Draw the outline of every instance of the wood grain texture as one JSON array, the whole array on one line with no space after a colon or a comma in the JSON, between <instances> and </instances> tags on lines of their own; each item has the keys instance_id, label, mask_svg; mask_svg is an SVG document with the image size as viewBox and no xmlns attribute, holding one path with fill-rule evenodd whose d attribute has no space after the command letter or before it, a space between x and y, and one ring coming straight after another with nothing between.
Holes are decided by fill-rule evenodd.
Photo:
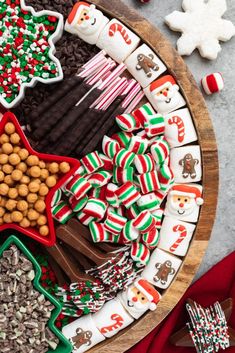
<instances>
[{"instance_id":1,"label":"wood grain texture","mask_svg":"<svg viewBox=\"0 0 235 353\"><path fill-rule=\"evenodd\" d=\"M143 318L137 321L114 337L105 341L88 352L105 353L119 353L124 352L143 338L161 322L174 307L183 295L191 283L197 271L205 253L211 233L215 217L218 191L218 162L216 141L212 125L207 107L202 95L193 77L182 58L178 54L167 39L152 25L135 11L124 4L119 0L93 0L91 1L105 13L111 17L115 17L121 21L142 38L142 40L152 48L166 65L169 71L176 79L184 95L192 115L197 132L202 153L203 171L203 190L204 205L202 206L200 216L194 237L187 255L184 260L182 267L174 281L170 287L165 293L156 311L147 313Z\"/></svg>"}]
</instances>

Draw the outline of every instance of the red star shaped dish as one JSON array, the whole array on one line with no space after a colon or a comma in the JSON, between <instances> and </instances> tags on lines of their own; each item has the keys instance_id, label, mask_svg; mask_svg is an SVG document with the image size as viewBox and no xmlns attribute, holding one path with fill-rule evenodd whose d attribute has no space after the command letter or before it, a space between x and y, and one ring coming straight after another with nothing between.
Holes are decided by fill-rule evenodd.
<instances>
[{"instance_id":1,"label":"red star shaped dish","mask_svg":"<svg viewBox=\"0 0 235 353\"><path fill-rule=\"evenodd\" d=\"M56 183L50 190L48 194L46 195L45 200L46 207L44 213L47 218L47 225L49 229L48 235L42 236L37 228L32 226L24 228L18 223L4 223L0 225L0 231L8 229L14 229L22 233L47 246L54 246L56 239L55 233L54 222L52 216L51 205L52 199L55 193L75 172L79 167L81 163L77 160L72 158L53 155L50 155L39 153L33 150L20 126L20 125L15 115L10 112L4 114L0 123L0 138L5 132L5 127L7 123L12 123L15 128L15 132L19 135L21 148L26 148L30 155L37 156L41 162L50 163L55 162L59 164L63 162L67 162L71 169L63 174L59 174L59 177Z\"/></svg>"},{"instance_id":2,"label":"red star shaped dish","mask_svg":"<svg viewBox=\"0 0 235 353\"><path fill-rule=\"evenodd\" d=\"M194 344L189 333L189 330L187 326L185 326L170 337L170 342L174 345L180 347L194 347ZM226 321L229 322L233 309L233 298L229 298L220 303L220 305L225 315ZM235 331L233 328L228 325L228 329L230 346L231 347L235 346ZM194 305L194 301L190 299L189 298L186 302L192 306Z\"/></svg>"}]
</instances>

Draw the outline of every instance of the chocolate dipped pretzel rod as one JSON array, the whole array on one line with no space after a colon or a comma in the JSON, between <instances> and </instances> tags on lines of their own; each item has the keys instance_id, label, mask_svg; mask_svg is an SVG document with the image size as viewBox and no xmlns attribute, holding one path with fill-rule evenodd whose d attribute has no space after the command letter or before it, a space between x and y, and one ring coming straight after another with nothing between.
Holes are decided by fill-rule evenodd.
<instances>
[{"instance_id":1,"label":"chocolate dipped pretzel rod","mask_svg":"<svg viewBox=\"0 0 235 353\"><path fill-rule=\"evenodd\" d=\"M110 121L110 124L114 122L114 118L115 118L117 114L123 113L123 108L121 104L132 92L136 83L136 80L130 80L126 88L121 95L117 95L118 91L114 91L114 97L118 96L117 97L108 108L105 112L102 119L99 120L87 134L85 139L78 144L77 145L75 153L75 156L83 156L93 151L97 146L101 140L102 134L103 136L107 132L102 129L103 125L107 126L106 121ZM98 103L102 104L102 100ZM101 136L101 129L103 131Z\"/></svg>"}]
</instances>

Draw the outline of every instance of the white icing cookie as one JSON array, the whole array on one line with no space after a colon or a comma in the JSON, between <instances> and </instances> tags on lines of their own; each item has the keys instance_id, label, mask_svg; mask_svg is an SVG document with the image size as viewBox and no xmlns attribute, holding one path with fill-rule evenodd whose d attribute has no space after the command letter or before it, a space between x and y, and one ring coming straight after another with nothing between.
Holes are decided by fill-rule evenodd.
<instances>
[{"instance_id":1,"label":"white icing cookie","mask_svg":"<svg viewBox=\"0 0 235 353\"><path fill-rule=\"evenodd\" d=\"M167 114L182 107L186 105L186 103L183 97L179 91L179 87L176 82L172 75L167 75L158 79L153 82L146 88L144 90L145 93L150 102L157 111L158 113L163 114Z\"/></svg>"},{"instance_id":2,"label":"white icing cookie","mask_svg":"<svg viewBox=\"0 0 235 353\"><path fill-rule=\"evenodd\" d=\"M84 316L65 326L62 330L63 335L71 342L74 348L73 353L81 353L85 352L97 344L105 340L105 338L96 327L92 319L92 315L90 314Z\"/></svg>"},{"instance_id":3,"label":"white icing cookie","mask_svg":"<svg viewBox=\"0 0 235 353\"><path fill-rule=\"evenodd\" d=\"M199 214L200 207L203 203L202 194L202 186L198 184L175 184L168 193L166 207L164 213L167 216L173 217L179 220L191 222L197 222Z\"/></svg>"},{"instance_id":4,"label":"white icing cookie","mask_svg":"<svg viewBox=\"0 0 235 353\"><path fill-rule=\"evenodd\" d=\"M86 42L90 44L96 44L98 39L101 32L109 21L109 19L103 15L101 11L96 9L95 5L82 2L77 2L74 6L67 19L65 25L65 29L66 31L76 35Z\"/></svg>"},{"instance_id":5,"label":"white icing cookie","mask_svg":"<svg viewBox=\"0 0 235 353\"><path fill-rule=\"evenodd\" d=\"M200 146L185 146L171 149L170 154L170 166L174 174L176 183L180 183L197 182L201 180L202 176L202 170L201 157Z\"/></svg>"},{"instance_id":6,"label":"white icing cookie","mask_svg":"<svg viewBox=\"0 0 235 353\"><path fill-rule=\"evenodd\" d=\"M96 313L92 317L96 326L102 334L106 337L111 337L118 333L118 332L131 324L134 320L127 312L122 305L120 301L116 298L108 302L106 302L104 306Z\"/></svg>"},{"instance_id":7,"label":"white icing cookie","mask_svg":"<svg viewBox=\"0 0 235 353\"><path fill-rule=\"evenodd\" d=\"M136 80L140 83L143 88L145 88L152 82L157 78L164 72L166 71L166 67L163 63L153 51L145 43L138 48L129 56L125 62L128 70Z\"/></svg>"},{"instance_id":8,"label":"white icing cookie","mask_svg":"<svg viewBox=\"0 0 235 353\"><path fill-rule=\"evenodd\" d=\"M157 303L161 300L161 296L155 288L146 280L142 278L137 278L134 283L125 290L119 293L117 297L121 302L130 315L136 319L140 318L146 311L150 310L154 311L157 307Z\"/></svg>"},{"instance_id":9,"label":"white icing cookie","mask_svg":"<svg viewBox=\"0 0 235 353\"><path fill-rule=\"evenodd\" d=\"M192 224L180 221L174 218L169 217L165 217L162 224L160 232L160 240L158 246L161 249L171 253L175 255L181 256L185 256L187 252L192 236L196 226Z\"/></svg>"},{"instance_id":10,"label":"white icing cookie","mask_svg":"<svg viewBox=\"0 0 235 353\"><path fill-rule=\"evenodd\" d=\"M197 141L197 134L188 108L183 108L185 109L180 109L164 116L165 126L165 136L171 148L181 146L193 142Z\"/></svg>"},{"instance_id":11,"label":"white icing cookie","mask_svg":"<svg viewBox=\"0 0 235 353\"><path fill-rule=\"evenodd\" d=\"M183 0L182 7L185 13L176 11L166 16L165 21L172 30L181 32L183 33L177 44L177 48L180 55L190 55L197 47L201 55L201 56L211 60L216 59L221 48L219 41L229 41L235 34L235 28L231 21L226 20L222 18L227 9L226 0Z\"/></svg>"},{"instance_id":12,"label":"white icing cookie","mask_svg":"<svg viewBox=\"0 0 235 353\"><path fill-rule=\"evenodd\" d=\"M125 61L128 56L136 49L140 42L140 38L130 30L126 26L116 19L112 19L106 26L101 33L98 40L97 45L100 49L104 49L107 54L118 63Z\"/></svg>"},{"instance_id":13,"label":"white icing cookie","mask_svg":"<svg viewBox=\"0 0 235 353\"><path fill-rule=\"evenodd\" d=\"M181 265L182 261L178 258L164 251L159 249L155 249L151 256L149 264L147 265L142 273L142 277L146 279L156 287L163 289L167 289L176 275Z\"/></svg>"}]
</instances>

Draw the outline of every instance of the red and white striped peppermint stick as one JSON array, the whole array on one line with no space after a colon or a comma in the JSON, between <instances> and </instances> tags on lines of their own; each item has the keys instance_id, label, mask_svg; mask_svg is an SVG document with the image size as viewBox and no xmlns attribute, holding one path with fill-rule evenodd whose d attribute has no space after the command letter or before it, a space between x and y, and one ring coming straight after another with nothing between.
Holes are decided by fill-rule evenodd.
<instances>
[{"instance_id":1,"label":"red and white striped peppermint stick","mask_svg":"<svg viewBox=\"0 0 235 353\"><path fill-rule=\"evenodd\" d=\"M105 56L99 58L95 61L89 66L87 67L82 71L78 74L78 76L84 78L89 76L98 70L105 64L106 64L108 60Z\"/></svg>"},{"instance_id":2,"label":"red and white striped peppermint stick","mask_svg":"<svg viewBox=\"0 0 235 353\"><path fill-rule=\"evenodd\" d=\"M114 87L118 84L118 81L119 83L121 79L122 78L118 77L111 83L113 84L109 84L111 85L105 89L102 94L98 97L96 101L92 103L93 104L89 107L92 108L93 108L99 104L104 98L113 88Z\"/></svg>"},{"instance_id":3,"label":"red and white striped peppermint stick","mask_svg":"<svg viewBox=\"0 0 235 353\"><path fill-rule=\"evenodd\" d=\"M136 107L143 98L145 95L143 91L141 90L136 96L130 104L126 109L124 113L125 114L131 113Z\"/></svg>"},{"instance_id":4,"label":"red and white striped peppermint stick","mask_svg":"<svg viewBox=\"0 0 235 353\"><path fill-rule=\"evenodd\" d=\"M102 108L104 110L106 110L111 104L119 95L123 95L127 94L133 85L132 79L131 82L129 82L126 80L124 85L114 92L113 96L108 100Z\"/></svg>"},{"instance_id":5,"label":"red and white striped peppermint stick","mask_svg":"<svg viewBox=\"0 0 235 353\"><path fill-rule=\"evenodd\" d=\"M96 109L100 109L105 110L113 101L126 87L127 83L127 79L123 77L113 89L106 95L96 107Z\"/></svg>"},{"instance_id":6,"label":"red and white striped peppermint stick","mask_svg":"<svg viewBox=\"0 0 235 353\"><path fill-rule=\"evenodd\" d=\"M104 79L108 77L109 76L104 76L108 73L111 74L111 70L115 67L116 67L116 63L111 59L108 59L106 64L100 68L100 70L90 77L90 75L87 79L86 82L91 85L93 85L100 79L104 80Z\"/></svg>"},{"instance_id":7,"label":"red and white striped peppermint stick","mask_svg":"<svg viewBox=\"0 0 235 353\"><path fill-rule=\"evenodd\" d=\"M102 56L106 56L106 54L105 50L102 50L93 57L86 63L82 66L82 68L86 68L90 66L91 65L93 65L91 64Z\"/></svg>"},{"instance_id":8,"label":"red and white striped peppermint stick","mask_svg":"<svg viewBox=\"0 0 235 353\"><path fill-rule=\"evenodd\" d=\"M123 93L123 95L127 95L133 88L137 83L138 82L134 79L130 79L128 82L128 85L126 89Z\"/></svg>"},{"instance_id":9,"label":"red and white striped peppermint stick","mask_svg":"<svg viewBox=\"0 0 235 353\"><path fill-rule=\"evenodd\" d=\"M170 248L171 253L172 252L176 252L175 251L185 238L187 235L187 230L185 226L181 225L177 225L173 227L173 231L176 232L180 232L180 236L179 237Z\"/></svg>"},{"instance_id":10,"label":"red and white striped peppermint stick","mask_svg":"<svg viewBox=\"0 0 235 353\"><path fill-rule=\"evenodd\" d=\"M125 108L129 105L134 98L139 92L141 89L141 87L139 83L137 82L133 88L130 93L125 99L122 104L122 107Z\"/></svg>"},{"instance_id":11,"label":"red and white striped peppermint stick","mask_svg":"<svg viewBox=\"0 0 235 353\"><path fill-rule=\"evenodd\" d=\"M121 64L117 66L117 67L108 78L103 81L99 88L100 89L102 90L106 88L119 76L126 70L126 65L123 63L121 63Z\"/></svg>"}]
</instances>

